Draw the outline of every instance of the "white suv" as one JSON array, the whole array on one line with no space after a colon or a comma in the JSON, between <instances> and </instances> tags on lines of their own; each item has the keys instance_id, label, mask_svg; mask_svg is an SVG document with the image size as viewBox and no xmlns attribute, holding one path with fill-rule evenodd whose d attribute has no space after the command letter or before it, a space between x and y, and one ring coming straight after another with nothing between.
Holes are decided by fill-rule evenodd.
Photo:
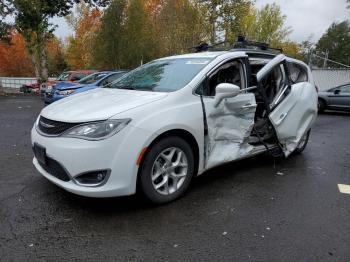
<instances>
[{"instance_id":1,"label":"white suv","mask_svg":"<svg viewBox=\"0 0 350 262\"><path fill-rule=\"evenodd\" d=\"M68 191L77 194L92 197L110 197L135 194L136 190L141 190L148 199L156 203L163 203L171 201L182 195L189 186L192 178L213 167L265 152L287 156L294 152L302 152L307 143L311 127L317 117L317 93L310 69L303 62L281 55L275 55L268 52L247 50L230 50L232 51L206 52L169 57L156 60L135 69L107 87L93 90L58 101L43 109L32 130L31 138L35 156L33 162L38 171L49 180Z\"/></svg>"}]
</instances>

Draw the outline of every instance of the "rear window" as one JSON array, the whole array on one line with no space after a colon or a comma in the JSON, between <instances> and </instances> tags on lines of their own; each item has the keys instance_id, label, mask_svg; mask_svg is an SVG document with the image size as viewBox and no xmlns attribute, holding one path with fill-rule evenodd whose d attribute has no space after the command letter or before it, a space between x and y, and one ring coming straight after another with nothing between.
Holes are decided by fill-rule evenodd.
<instances>
[{"instance_id":1,"label":"rear window","mask_svg":"<svg viewBox=\"0 0 350 262\"><path fill-rule=\"evenodd\" d=\"M303 66L295 63L289 62L288 63L288 67L290 75L290 79L293 84L304 82L308 82L308 73L307 69Z\"/></svg>"}]
</instances>

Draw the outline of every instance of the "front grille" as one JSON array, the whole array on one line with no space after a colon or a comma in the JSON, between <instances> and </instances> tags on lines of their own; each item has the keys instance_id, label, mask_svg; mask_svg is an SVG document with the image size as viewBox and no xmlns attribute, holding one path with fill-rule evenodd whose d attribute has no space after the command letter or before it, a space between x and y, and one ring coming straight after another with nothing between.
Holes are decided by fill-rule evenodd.
<instances>
[{"instance_id":1,"label":"front grille","mask_svg":"<svg viewBox=\"0 0 350 262\"><path fill-rule=\"evenodd\" d=\"M80 124L81 123L69 123L56 121L45 118L41 116L39 120L38 127L40 131L44 134L49 135L59 135L71 128Z\"/></svg>"},{"instance_id":2,"label":"front grille","mask_svg":"<svg viewBox=\"0 0 350 262\"><path fill-rule=\"evenodd\" d=\"M69 176L65 170L58 162L53 159L49 157L46 157L46 159L45 164L39 162L40 166L48 173L56 178L66 182L70 181L70 177Z\"/></svg>"}]
</instances>

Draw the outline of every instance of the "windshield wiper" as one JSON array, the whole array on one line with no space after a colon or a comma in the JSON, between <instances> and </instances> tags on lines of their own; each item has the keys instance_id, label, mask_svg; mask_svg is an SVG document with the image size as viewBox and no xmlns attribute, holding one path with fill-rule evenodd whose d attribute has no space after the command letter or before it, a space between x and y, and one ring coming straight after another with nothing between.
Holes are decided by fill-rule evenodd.
<instances>
[{"instance_id":1,"label":"windshield wiper","mask_svg":"<svg viewBox=\"0 0 350 262\"><path fill-rule=\"evenodd\" d=\"M117 87L117 89L121 89L132 90L137 90L133 87L129 86L119 86L121 87Z\"/></svg>"},{"instance_id":2,"label":"windshield wiper","mask_svg":"<svg viewBox=\"0 0 350 262\"><path fill-rule=\"evenodd\" d=\"M130 86L121 86L116 88L121 89L129 90L144 91L148 91L152 92L154 91L150 88L141 88L137 87L137 88Z\"/></svg>"}]
</instances>

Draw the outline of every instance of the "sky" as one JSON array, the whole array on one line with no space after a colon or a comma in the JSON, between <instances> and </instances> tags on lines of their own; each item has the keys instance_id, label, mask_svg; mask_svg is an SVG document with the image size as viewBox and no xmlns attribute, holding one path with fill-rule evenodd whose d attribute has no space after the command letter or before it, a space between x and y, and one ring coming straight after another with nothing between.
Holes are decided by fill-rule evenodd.
<instances>
[{"instance_id":1,"label":"sky","mask_svg":"<svg viewBox=\"0 0 350 262\"><path fill-rule=\"evenodd\" d=\"M346 9L346 0L256 0L257 7L260 7L266 4L277 3L281 8L283 14L287 16L286 21L286 26L291 27L293 31L290 36L290 40L301 42L308 39L310 36L312 41L317 42L330 25L335 21L342 21L350 18L350 9ZM59 37L64 39L73 32L70 29L63 18L57 18L52 21L59 26L54 33Z\"/></svg>"}]
</instances>

